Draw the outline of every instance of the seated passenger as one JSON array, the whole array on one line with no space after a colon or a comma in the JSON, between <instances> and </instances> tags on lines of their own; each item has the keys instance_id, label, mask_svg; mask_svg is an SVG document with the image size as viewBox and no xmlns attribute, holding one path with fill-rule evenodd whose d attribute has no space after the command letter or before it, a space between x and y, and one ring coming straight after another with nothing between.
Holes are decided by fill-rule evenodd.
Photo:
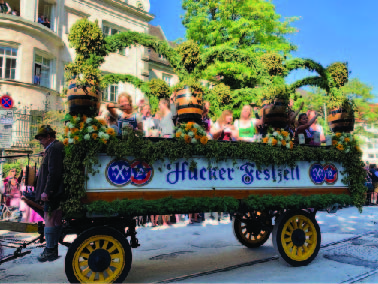
<instances>
[{"instance_id":1,"label":"seated passenger","mask_svg":"<svg viewBox=\"0 0 378 284\"><path fill-rule=\"evenodd\" d=\"M317 118L310 127L309 129L312 134L314 134L314 132L319 132L320 134L320 141L321 143L325 143L326 141L325 135L324 134L323 127L319 124ZM314 117L315 113L314 111L310 111L308 115L310 120Z\"/></svg>"},{"instance_id":2,"label":"seated passenger","mask_svg":"<svg viewBox=\"0 0 378 284\"><path fill-rule=\"evenodd\" d=\"M242 109L241 113L240 118L239 120L235 120L234 124L236 132L235 132L237 141L238 140L250 142L254 142L256 139L257 130L256 127L256 119L251 117L252 113L252 107L249 105L245 105Z\"/></svg>"},{"instance_id":3,"label":"seated passenger","mask_svg":"<svg viewBox=\"0 0 378 284\"><path fill-rule=\"evenodd\" d=\"M163 137L168 138L172 138L174 134L174 125L172 117L172 114L169 108L169 104L167 99L161 99L159 102L159 111L161 115L160 120L160 125L162 136Z\"/></svg>"},{"instance_id":4,"label":"seated passenger","mask_svg":"<svg viewBox=\"0 0 378 284\"><path fill-rule=\"evenodd\" d=\"M211 138L212 139L210 132L211 128L213 124L212 121L209 116L210 102L206 101L204 101L203 106L202 121L202 125L204 128L206 132L209 139Z\"/></svg>"},{"instance_id":5,"label":"seated passenger","mask_svg":"<svg viewBox=\"0 0 378 284\"><path fill-rule=\"evenodd\" d=\"M133 111L132 100L131 96L126 93L121 93L118 97L118 106L115 106L114 103L107 103L107 109L113 117L117 119L118 130L118 134L122 136L122 129L125 125L134 129L134 130L138 130L143 131L143 124L142 117ZM116 108L118 107L121 111L121 113L117 113Z\"/></svg>"},{"instance_id":6,"label":"seated passenger","mask_svg":"<svg viewBox=\"0 0 378 284\"><path fill-rule=\"evenodd\" d=\"M311 125L316 120L319 115L319 114L315 112L314 116L309 122L307 114L305 113L300 114L298 120L298 126L295 133L295 141L298 142L298 135L300 134L304 134L305 138L305 143L308 144L312 144L312 138L313 138L312 134L309 129Z\"/></svg>"},{"instance_id":7,"label":"seated passenger","mask_svg":"<svg viewBox=\"0 0 378 284\"><path fill-rule=\"evenodd\" d=\"M304 106L304 102L302 102L298 110L296 111L289 109L288 116L288 122L286 128L285 126L285 131L287 131L291 134L290 135L292 139L295 135L296 123L296 118L298 115L298 114L303 107Z\"/></svg>"},{"instance_id":8,"label":"seated passenger","mask_svg":"<svg viewBox=\"0 0 378 284\"><path fill-rule=\"evenodd\" d=\"M233 115L232 111L228 110L224 110L226 111L223 111L220 117L217 121L213 126L210 133L213 137L214 140L225 141L230 141L234 140L235 134L235 128L232 124L233 120Z\"/></svg>"}]
</instances>

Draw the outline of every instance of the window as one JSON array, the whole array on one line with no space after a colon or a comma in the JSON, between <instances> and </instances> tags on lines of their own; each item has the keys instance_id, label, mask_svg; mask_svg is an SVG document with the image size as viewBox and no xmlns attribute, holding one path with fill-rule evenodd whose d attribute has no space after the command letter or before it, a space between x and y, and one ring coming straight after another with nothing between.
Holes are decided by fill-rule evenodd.
<instances>
[{"instance_id":1,"label":"window","mask_svg":"<svg viewBox=\"0 0 378 284\"><path fill-rule=\"evenodd\" d=\"M0 46L0 76L1 78L10 79L15 79L16 77L17 56L17 52L18 52L17 48L5 47Z\"/></svg>"},{"instance_id":2,"label":"window","mask_svg":"<svg viewBox=\"0 0 378 284\"><path fill-rule=\"evenodd\" d=\"M375 157L378 158L378 154L376 154Z\"/></svg>"},{"instance_id":3,"label":"window","mask_svg":"<svg viewBox=\"0 0 378 284\"><path fill-rule=\"evenodd\" d=\"M115 102L118 96L118 85L109 85L103 92L103 101L108 101Z\"/></svg>"},{"instance_id":4,"label":"window","mask_svg":"<svg viewBox=\"0 0 378 284\"><path fill-rule=\"evenodd\" d=\"M163 55L159 54L159 58L161 59L165 59Z\"/></svg>"},{"instance_id":5,"label":"window","mask_svg":"<svg viewBox=\"0 0 378 284\"><path fill-rule=\"evenodd\" d=\"M40 85L49 88L51 88L51 60L39 55L35 54L34 77L34 81L33 79L34 84Z\"/></svg>"},{"instance_id":6,"label":"window","mask_svg":"<svg viewBox=\"0 0 378 284\"><path fill-rule=\"evenodd\" d=\"M165 74L163 74L163 80L169 85L167 86L171 86L171 76L169 76Z\"/></svg>"},{"instance_id":7,"label":"window","mask_svg":"<svg viewBox=\"0 0 378 284\"><path fill-rule=\"evenodd\" d=\"M373 159L374 158L374 154L368 154L368 157L369 159Z\"/></svg>"},{"instance_id":8,"label":"window","mask_svg":"<svg viewBox=\"0 0 378 284\"><path fill-rule=\"evenodd\" d=\"M373 149L374 148L372 143L368 143L368 149Z\"/></svg>"},{"instance_id":9,"label":"window","mask_svg":"<svg viewBox=\"0 0 378 284\"><path fill-rule=\"evenodd\" d=\"M104 25L103 24L103 29L102 29L104 37L111 36L119 33L121 32L117 29ZM128 50L119 50L118 52L119 54L124 56L128 56ZM128 49L127 47L126 49Z\"/></svg>"}]
</instances>

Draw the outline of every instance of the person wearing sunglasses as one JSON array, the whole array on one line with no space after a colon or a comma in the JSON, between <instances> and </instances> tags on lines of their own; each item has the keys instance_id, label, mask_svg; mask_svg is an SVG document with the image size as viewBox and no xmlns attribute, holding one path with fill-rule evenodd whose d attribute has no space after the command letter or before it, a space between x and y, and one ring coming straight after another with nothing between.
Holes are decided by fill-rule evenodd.
<instances>
[{"instance_id":1,"label":"person wearing sunglasses","mask_svg":"<svg viewBox=\"0 0 378 284\"><path fill-rule=\"evenodd\" d=\"M44 154L38 174L37 184L35 191L35 201L42 201L44 204L44 216L45 224L44 233L46 241L46 247L40 256L38 256L38 261L43 262L56 260L58 257L58 243L62 228L62 212L60 208L60 203L64 198L63 171L64 148L64 144L56 139L56 132L48 125L42 125L34 139L38 140L45 150Z\"/></svg>"}]
</instances>

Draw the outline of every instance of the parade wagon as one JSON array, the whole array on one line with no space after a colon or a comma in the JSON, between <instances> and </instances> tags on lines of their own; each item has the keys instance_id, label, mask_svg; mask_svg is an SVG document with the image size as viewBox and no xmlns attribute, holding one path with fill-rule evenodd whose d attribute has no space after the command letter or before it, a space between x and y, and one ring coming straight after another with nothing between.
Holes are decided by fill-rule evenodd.
<instances>
[{"instance_id":1,"label":"parade wagon","mask_svg":"<svg viewBox=\"0 0 378 284\"><path fill-rule=\"evenodd\" d=\"M315 218L317 210L331 207L335 204L348 205L358 200L358 188L356 174L350 174L354 165L359 164L360 153L356 150L346 153L332 147L312 147L301 145L289 147L279 147L263 143L224 142L210 141L205 145L185 143L184 139L150 139L131 135L125 140L114 140L106 144L107 153L94 153L86 171L88 179L80 179L82 171L72 169L71 185L77 180L85 181L82 189L85 194L80 195L80 214L69 212L76 200L67 201L65 224L65 234L77 234L77 238L69 246L65 261L65 271L69 282L122 282L127 276L132 264L132 249L140 246L136 234L136 217L144 215L163 215L202 212L230 212L233 217L232 227L237 241L249 248L257 248L265 243L272 233L273 245L285 261L292 266L308 265L319 253L321 238L320 229ZM66 163L84 160L73 153L67 157Z\"/></svg>"}]
</instances>

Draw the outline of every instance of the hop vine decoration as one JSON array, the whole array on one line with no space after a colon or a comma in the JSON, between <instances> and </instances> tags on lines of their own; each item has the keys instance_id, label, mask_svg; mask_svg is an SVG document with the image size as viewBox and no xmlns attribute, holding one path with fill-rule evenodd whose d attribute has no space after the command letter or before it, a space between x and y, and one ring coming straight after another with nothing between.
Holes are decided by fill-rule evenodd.
<instances>
[{"instance_id":1,"label":"hop vine decoration","mask_svg":"<svg viewBox=\"0 0 378 284\"><path fill-rule=\"evenodd\" d=\"M348 71L348 67L347 63L337 62L333 63L327 67L327 71L330 75L332 78L336 88L339 88L345 85L348 81L348 77L349 73Z\"/></svg>"},{"instance_id":2,"label":"hop vine decoration","mask_svg":"<svg viewBox=\"0 0 378 284\"><path fill-rule=\"evenodd\" d=\"M187 144L192 143L194 144L199 143L206 145L208 141L208 138L205 131L201 126L196 123L192 122L188 122L188 123L181 124L177 127L176 128L176 138L181 139L183 138Z\"/></svg>"},{"instance_id":3,"label":"hop vine decoration","mask_svg":"<svg viewBox=\"0 0 378 284\"><path fill-rule=\"evenodd\" d=\"M283 76L285 73L285 66L283 63L283 58L281 55L273 53L264 53L260 58L260 59L264 66L267 70L270 76Z\"/></svg>"}]
</instances>

